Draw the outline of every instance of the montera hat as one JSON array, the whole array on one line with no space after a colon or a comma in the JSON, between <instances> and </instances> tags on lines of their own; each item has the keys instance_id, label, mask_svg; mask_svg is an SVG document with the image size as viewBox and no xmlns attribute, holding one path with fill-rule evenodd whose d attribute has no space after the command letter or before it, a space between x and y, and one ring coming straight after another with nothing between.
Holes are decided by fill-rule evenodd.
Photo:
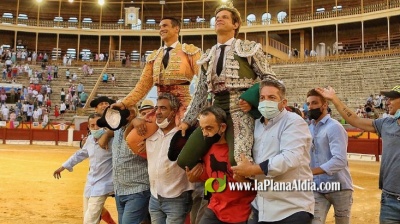
<instances>
[{"instance_id":1,"label":"montera hat","mask_svg":"<svg viewBox=\"0 0 400 224\"><path fill-rule=\"evenodd\" d=\"M97 105L101 103L102 102L109 102L107 103L111 104L115 103L115 100L113 100L105 96L102 96L98 97L90 102L90 107L94 108L98 106Z\"/></svg>"},{"instance_id":2,"label":"montera hat","mask_svg":"<svg viewBox=\"0 0 400 224\"><path fill-rule=\"evenodd\" d=\"M122 110L118 109L112 109L109 107L107 107L104 112L102 116L98 121L97 119L97 125L100 127L106 127L111 130L115 131L126 125L128 122L128 118L130 115L130 111L127 109Z\"/></svg>"}]
</instances>

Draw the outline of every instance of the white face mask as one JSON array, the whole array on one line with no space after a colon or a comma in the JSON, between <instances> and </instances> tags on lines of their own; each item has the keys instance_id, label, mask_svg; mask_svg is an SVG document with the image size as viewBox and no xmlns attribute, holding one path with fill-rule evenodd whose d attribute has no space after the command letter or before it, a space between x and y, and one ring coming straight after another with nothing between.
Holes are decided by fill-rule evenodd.
<instances>
[{"instance_id":1,"label":"white face mask","mask_svg":"<svg viewBox=\"0 0 400 224\"><path fill-rule=\"evenodd\" d=\"M164 119L161 123L157 123L159 122L156 120L156 124L157 124L159 128L163 129L167 127L170 123L172 121L168 121L169 114L168 117Z\"/></svg>"},{"instance_id":2,"label":"white face mask","mask_svg":"<svg viewBox=\"0 0 400 224\"><path fill-rule=\"evenodd\" d=\"M278 107L279 102L272 101L266 100L263 101L259 102L258 110L263 116L264 117L269 120L274 118L281 112Z\"/></svg>"},{"instance_id":3,"label":"white face mask","mask_svg":"<svg viewBox=\"0 0 400 224\"><path fill-rule=\"evenodd\" d=\"M93 130L90 131L92 136L96 139L98 139L105 133L105 129L103 128L99 128L101 129Z\"/></svg>"}]
</instances>

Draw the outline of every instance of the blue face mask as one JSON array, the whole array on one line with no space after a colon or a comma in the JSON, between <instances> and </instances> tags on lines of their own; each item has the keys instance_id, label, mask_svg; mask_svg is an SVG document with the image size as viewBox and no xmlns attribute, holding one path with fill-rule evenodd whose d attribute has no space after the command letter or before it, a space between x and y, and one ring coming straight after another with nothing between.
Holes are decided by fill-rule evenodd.
<instances>
[{"instance_id":1,"label":"blue face mask","mask_svg":"<svg viewBox=\"0 0 400 224\"><path fill-rule=\"evenodd\" d=\"M97 130L92 130L90 131L92 136L96 139L99 139L105 132L104 128L101 128Z\"/></svg>"},{"instance_id":2,"label":"blue face mask","mask_svg":"<svg viewBox=\"0 0 400 224\"><path fill-rule=\"evenodd\" d=\"M264 117L269 120L274 118L281 112L278 107L279 102L265 100L260 102L259 103L258 110L263 116Z\"/></svg>"},{"instance_id":3,"label":"blue face mask","mask_svg":"<svg viewBox=\"0 0 400 224\"><path fill-rule=\"evenodd\" d=\"M398 109L394 115L393 118L395 119L399 119L400 117L400 109Z\"/></svg>"}]
</instances>

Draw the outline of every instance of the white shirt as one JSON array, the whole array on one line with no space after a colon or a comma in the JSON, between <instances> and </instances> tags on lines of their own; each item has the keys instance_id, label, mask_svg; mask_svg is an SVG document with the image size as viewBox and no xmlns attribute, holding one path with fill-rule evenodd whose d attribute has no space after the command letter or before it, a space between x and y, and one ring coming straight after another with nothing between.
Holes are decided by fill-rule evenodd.
<instances>
[{"instance_id":1,"label":"white shirt","mask_svg":"<svg viewBox=\"0 0 400 224\"><path fill-rule=\"evenodd\" d=\"M255 122L254 140L253 153L254 161L258 164L268 160L268 175L257 175L256 178L259 182L263 182L266 178L275 182L290 182L297 180L313 182L313 176L309 165L310 161L311 135L307 123L299 116L284 109L277 117L268 121L266 125L258 119ZM313 214L314 212L314 197L312 191L259 191L252 205L259 210L259 222L273 222L281 220L300 211L304 211Z\"/></svg>"},{"instance_id":2,"label":"white shirt","mask_svg":"<svg viewBox=\"0 0 400 224\"><path fill-rule=\"evenodd\" d=\"M38 94L37 96L37 100L40 102L43 102L43 95L42 94Z\"/></svg>"},{"instance_id":3,"label":"white shirt","mask_svg":"<svg viewBox=\"0 0 400 224\"><path fill-rule=\"evenodd\" d=\"M179 167L176 161L173 162L169 160L168 155L168 151L172 137L178 130L177 128L173 128L171 131L164 135L160 128L153 135L146 139L146 148L148 164L148 168L150 184L150 191L153 197L158 198L158 194L159 195L166 198L174 198L180 196L183 192L195 189L194 188L194 184L189 182L186 175L185 170Z\"/></svg>"},{"instance_id":4,"label":"white shirt","mask_svg":"<svg viewBox=\"0 0 400 224\"><path fill-rule=\"evenodd\" d=\"M60 105L60 111L65 111L66 109L66 105L67 104L63 103L61 104Z\"/></svg>"}]
</instances>

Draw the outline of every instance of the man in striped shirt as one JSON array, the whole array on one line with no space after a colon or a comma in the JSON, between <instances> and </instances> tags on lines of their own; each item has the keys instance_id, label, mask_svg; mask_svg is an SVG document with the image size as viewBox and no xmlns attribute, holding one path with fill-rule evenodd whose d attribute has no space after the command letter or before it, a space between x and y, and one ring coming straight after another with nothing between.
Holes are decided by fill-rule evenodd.
<instances>
[{"instance_id":1,"label":"man in striped shirt","mask_svg":"<svg viewBox=\"0 0 400 224\"><path fill-rule=\"evenodd\" d=\"M118 213L118 224L140 224L144 219L148 213L148 207L150 196L150 191L147 160L136 154L132 153L127 144L125 136L124 138L124 133L128 124L114 132L114 136L112 144L113 156L112 160L113 164L113 178L116 202ZM128 118L129 122L135 117L135 110L132 106L129 110L131 115Z\"/></svg>"}]
</instances>

